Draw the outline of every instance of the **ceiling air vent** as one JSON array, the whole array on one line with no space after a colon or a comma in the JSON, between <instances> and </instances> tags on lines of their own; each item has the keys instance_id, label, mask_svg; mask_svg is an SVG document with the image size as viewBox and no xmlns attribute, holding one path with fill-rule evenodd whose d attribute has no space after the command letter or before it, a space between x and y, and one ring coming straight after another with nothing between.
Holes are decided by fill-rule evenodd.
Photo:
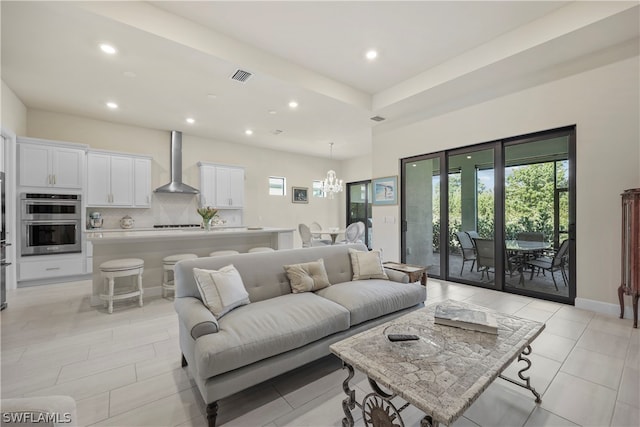
<instances>
[{"instance_id":1,"label":"ceiling air vent","mask_svg":"<svg viewBox=\"0 0 640 427\"><path fill-rule=\"evenodd\" d=\"M377 122L380 122L385 120L385 118L380 116L373 116L375 117L371 117L370 119Z\"/></svg>"},{"instance_id":2,"label":"ceiling air vent","mask_svg":"<svg viewBox=\"0 0 640 427\"><path fill-rule=\"evenodd\" d=\"M232 80L234 80L245 83L252 75L250 72L239 69L235 71L235 72L231 77Z\"/></svg>"}]
</instances>

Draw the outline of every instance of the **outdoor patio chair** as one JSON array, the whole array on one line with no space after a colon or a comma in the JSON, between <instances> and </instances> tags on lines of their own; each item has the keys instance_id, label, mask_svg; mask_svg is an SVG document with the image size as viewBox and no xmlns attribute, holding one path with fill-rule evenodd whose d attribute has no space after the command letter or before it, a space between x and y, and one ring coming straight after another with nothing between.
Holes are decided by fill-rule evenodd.
<instances>
[{"instance_id":1,"label":"outdoor patio chair","mask_svg":"<svg viewBox=\"0 0 640 427\"><path fill-rule=\"evenodd\" d=\"M558 250L552 258L546 257L542 257L537 259L526 261L526 264L531 267L531 275L530 279L531 281L536 267L544 271L550 271L556 291L558 291L557 284L554 273L557 271L561 271L562 279L566 288L568 282L568 278L565 269L568 253L569 240L567 239L562 242Z\"/></svg>"},{"instance_id":2,"label":"outdoor patio chair","mask_svg":"<svg viewBox=\"0 0 640 427\"><path fill-rule=\"evenodd\" d=\"M476 250L474 246L473 242L467 233L463 231L455 233L459 243L461 250L463 258L460 275L462 275L465 263L465 262L469 261L473 261L470 270L473 271L474 266L476 262Z\"/></svg>"},{"instance_id":3,"label":"outdoor patio chair","mask_svg":"<svg viewBox=\"0 0 640 427\"><path fill-rule=\"evenodd\" d=\"M495 272L495 263L494 244L494 240L490 239L478 239L474 239L477 255L477 262L479 270L482 272L481 280L483 280L486 272L488 282L490 279L489 272Z\"/></svg>"}]
</instances>

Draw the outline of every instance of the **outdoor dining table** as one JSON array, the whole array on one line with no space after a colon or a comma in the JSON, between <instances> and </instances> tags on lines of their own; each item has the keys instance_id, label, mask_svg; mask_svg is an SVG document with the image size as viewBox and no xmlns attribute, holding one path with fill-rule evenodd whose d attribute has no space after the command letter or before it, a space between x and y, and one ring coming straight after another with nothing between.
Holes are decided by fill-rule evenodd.
<instances>
[{"instance_id":1,"label":"outdoor dining table","mask_svg":"<svg viewBox=\"0 0 640 427\"><path fill-rule=\"evenodd\" d=\"M536 252L542 251L550 248L551 244L547 242L539 241L515 240L505 240L505 247L508 252L516 253L521 260L518 270L520 275L519 282L520 285L524 285L524 262L528 257Z\"/></svg>"}]
</instances>

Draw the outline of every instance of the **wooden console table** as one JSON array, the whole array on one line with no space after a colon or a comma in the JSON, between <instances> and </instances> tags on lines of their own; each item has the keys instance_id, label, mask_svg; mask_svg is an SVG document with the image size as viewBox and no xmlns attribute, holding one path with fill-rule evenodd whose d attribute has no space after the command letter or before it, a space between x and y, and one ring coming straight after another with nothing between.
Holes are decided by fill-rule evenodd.
<instances>
[{"instance_id":1,"label":"wooden console table","mask_svg":"<svg viewBox=\"0 0 640 427\"><path fill-rule=\"evenodd\" d=\"M395 262L384 262L382 267L402 272L408 275L411 283L415 282L419 280L423 286L426 286L427 278L426 267L408 264L404 264Z\"/></svg>"},{"instance_id":2,"label":"wooden console table","mask_svg":"<svg viewBox=\"0 0 640 427\"><path fill-rule=\"evenodd\" d=\"M633 317L633 327L637 329L638 311L638 301L640 294L640 188L626 190L622 195L622 221L621 284L618 289L618 293L621 311L620 318L624 318L624 294L632 295Z\"/></svg>"}]
</instances>

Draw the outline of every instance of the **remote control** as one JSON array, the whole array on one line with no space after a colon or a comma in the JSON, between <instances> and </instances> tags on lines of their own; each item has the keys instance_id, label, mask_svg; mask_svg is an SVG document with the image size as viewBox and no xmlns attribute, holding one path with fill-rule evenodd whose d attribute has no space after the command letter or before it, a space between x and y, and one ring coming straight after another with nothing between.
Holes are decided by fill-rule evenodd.
<instances>
[{"instance_id":1,"label":"remote control","mask_svg":"<svg viewBox=\"0 0 640 427\"><path fill-rule=\"evenodd\" d=\"M402 341L419 340L419 337L415 335L405 334L388 334L388 339L393 342Z\"/></svg>"}]
</instances>

